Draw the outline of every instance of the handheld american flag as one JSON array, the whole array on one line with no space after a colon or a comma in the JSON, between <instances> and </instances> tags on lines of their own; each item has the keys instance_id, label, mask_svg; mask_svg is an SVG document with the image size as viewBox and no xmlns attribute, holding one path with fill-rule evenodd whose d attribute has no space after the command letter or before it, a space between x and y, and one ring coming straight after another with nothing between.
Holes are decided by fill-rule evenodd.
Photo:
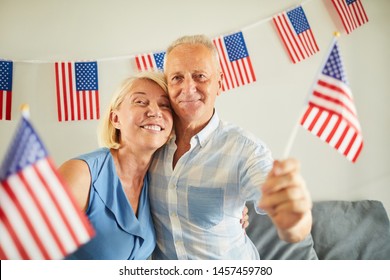
<instances>
[{"instance_id":1,"label":"handheld american flag","mask_svg":"<svg viewBox=\"0 0 390 280\"><path fill-rule=\"evenodd\" d=\"M155 70L163 70L163 64L164 60L165 52L160 52L158 53L140 54L135 57L135 62L138 70L141 71L152 69Z\"/></svg>"},{"instance_id":2,"label":"handheld american flag","mask_svg":"<svg viewBox=\"0 0 390 280\"><path fill-rule=\"evenodd\" d=\"M344 68L341 58L338 44L336 39L335 39L330 52L313 88L308 101L308 106L301 119L300 124L309 131L333 147L346 157L352 162L356 161L363 147L363 139L359 122L351 91L348 85Z\"/></svg>"},{"instance_id":3,"label":"handheld american flag","mask_svg":"<svg viewBox=\"0 0 390 280\"><path fill-rule=\"evenodd\" d=\"M307 19L304 12L303 8L301 6L294 9L278 14L273 17L273 22L292 61L294 63L298 62L314 54L319 51L319 49Z\"/></svg>"},{"instance_id":4,"label":"handheld american flag","mask_svg":"<svg viewBox=\"0 0 390 280\"><path fill-rule=\"evenodd\" d=\"M256 81L256 79L252 64L250 58L245 42L242 32L238 32L224 37L222 36L218 37L213 40L213 42L216 47L219 54L220 62L224 76L222 88L223 92L224 91L247 84L251 83Z\"/></svg>"},{"instance_id":5,"label":"handheld american flag","mask_svg":"<svg viewBox=\"0 0 390 280\"><path fill-rule=\"evenodd\" d=\"M0 60L0 120L11 120L12 95L12 87L13 67L13 62L11 61Z\"/></svg>"},{"instance_id":6,"label":"handheld american flag","mask_svg":"<svg viewBox=\"0 0 390 280\"><path fill-rule=\"evenodd\" d=\"M100 118L98 83L98 71L97 62L56 62L55 65L56 83L57 103L58 121L65 121L98 119Z\"/></svg>"},{"instance_id":7,"label":"handheld american flag","mask_svg":"<svg viewBox=\"0 0 390 280\"><path fill-rule=\"evenodd\" d=\"M343 25L347 34L351 33L354 30L360 26L368 22L368 18L363 6L360 0L332 0L333 3L341 19Z\"/></svg>"},{"instance_id":8,"label":"handheld american flag","mask_svg":"<svg viewBox=\"0 0 390 280\"><path fill-rule=\"evenodd\" d=\"M76 206L72 198L60 179L52 161L38 136L29 121L23 117L18 128L0 169L0 259L60 259L77 249L80 245L88 241L93 236L94 231L81 211Z\"/></svg>"}]
</instances>

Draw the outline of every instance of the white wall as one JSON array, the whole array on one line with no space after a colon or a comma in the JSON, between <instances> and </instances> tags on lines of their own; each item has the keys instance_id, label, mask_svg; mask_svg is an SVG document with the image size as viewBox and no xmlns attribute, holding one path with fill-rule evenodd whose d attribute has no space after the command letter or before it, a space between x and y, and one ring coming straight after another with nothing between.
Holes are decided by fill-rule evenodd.
<instances>
[{"instance_id":1,"label":"white wall","mask_svg":"<svg viewBox=\"0 0 390 280\"><path fill-rule=\"evenodd\" d=\"M258 82L226 92L217 101L217 108L222 118L240 125L251 131L261 138L272 148L275 157L281 157L291 131L304 105L305 98L326 53L334 31L340 29L339 20L329 1L323 0L300 1L284 0L277 1L257 0L234 1L230 0L166 1L104 0L0 0L0 57L14 60L14 81L13 122L0 121L0 158L5 154L18 120L20 103L29 103L32 120L56 163L60 163L69 158L97 148L96 133L97 121L59 123L56 119L54 68L53 62L63 60L99 60L99 88L102 107L106 106L110 95L124 77L133 72L129 57L139 53L163 50L173 39L186 34L203 33L213 37L243 30ZM314 200L343 199L347 200L368 199L381 200L390 214L390 170L389 166L390 114L386 107L390 104L388 67L389 63L389 20L390 0L363 0L370 22L348 35L343 35L340 39L341 50L361 123L365 143L361 156L356 164L352 164L330 147L300 127L290 155L301 159L303 172ZM312 57L295 65L290 62L270 20L262 21L301 2L305 3L304 8L321 51Z\"/></svg>"}]
</instances>

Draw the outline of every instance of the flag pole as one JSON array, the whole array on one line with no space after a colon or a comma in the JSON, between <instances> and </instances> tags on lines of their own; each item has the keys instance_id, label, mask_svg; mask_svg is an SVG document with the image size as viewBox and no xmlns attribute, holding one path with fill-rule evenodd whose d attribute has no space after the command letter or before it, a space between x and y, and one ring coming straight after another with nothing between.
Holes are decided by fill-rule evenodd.
<instances>
[{"instance_id":1,"label":"flag pole","mask_svg":"<svg viewBox=\"0 0 390 280\"><path fill-rule=\"evenodd\" d=\"M302 113L299 116L298 120L295 124L291 133L290 134L288 141L283 154L283 159L284 159L288 158L297 133ZM336 31L333 33L334 37L334 38L331 43L327 54L325 57L324 61L319 69L319 72L321 72L327 60L326 58L328 57L333 45L334 44L337 37L340 37L340 32ZM310 95L314 86L314 82L310 90L305 103L307 103L308 98ZM319 73L318 72L315 77L319 77Z\"/></svg>"},{"instance_id":2,"label":"flag pole","mask_svg":"<svg viewBox=\"0 0 390 280\"><path fill-rule=\"evenodd\" d=\"M30 114L29 105L25 103L21 105L20 108L21 112L23 117L28 120L30 118Z\"/></svg>"}]
</instances>

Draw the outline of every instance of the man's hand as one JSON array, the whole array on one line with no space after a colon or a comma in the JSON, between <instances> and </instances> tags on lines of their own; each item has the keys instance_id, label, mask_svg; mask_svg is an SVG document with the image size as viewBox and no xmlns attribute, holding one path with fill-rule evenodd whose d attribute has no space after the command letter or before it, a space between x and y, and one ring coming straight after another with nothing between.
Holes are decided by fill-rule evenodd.
<instances>
[{"instance_id":1,"label":"man's hand","mask_svg":"<svg viewBox=\"0 0 390 280\"><path fill-rule=\"evenodd\" d=\"M245 230L249 225L249 221L248 208L245 206L242 212L242 219L241 217L240 222L241 224L243 229Z\"/></svg>"},{"instance_id":2,"label":"man's hand","mask_svg":"<svg viewBox=\"0 0 390 280\"><path fill-rule=\"evenodd\" d=\"M262 187L262 197L259 203L259 207L266 211L277 228L280 238L289 242L296 242L304 239L311 230L312 218L311 214L312 202L304 180L300 173L300 166L298 161L294 159L288 159L281 161L275 161L272 169Z\"/></svg>"}]
</instances>

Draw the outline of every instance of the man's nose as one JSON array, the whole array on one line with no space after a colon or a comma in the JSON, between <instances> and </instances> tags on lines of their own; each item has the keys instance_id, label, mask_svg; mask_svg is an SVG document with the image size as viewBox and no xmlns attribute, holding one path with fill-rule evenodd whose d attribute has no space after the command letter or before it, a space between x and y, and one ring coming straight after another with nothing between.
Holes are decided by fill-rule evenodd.
<instances>
[{"instance_id":1,"label":"man's nose","mask_svg":"<svg viewBox=\"0 0 390 280\"><path fill-rule=\"evenodd\" d=\"M193 78L188 78L184 80L182 91L187 94L191 94L195 92L196 92L196 83Z\"/></svg>"}]
</instances>

